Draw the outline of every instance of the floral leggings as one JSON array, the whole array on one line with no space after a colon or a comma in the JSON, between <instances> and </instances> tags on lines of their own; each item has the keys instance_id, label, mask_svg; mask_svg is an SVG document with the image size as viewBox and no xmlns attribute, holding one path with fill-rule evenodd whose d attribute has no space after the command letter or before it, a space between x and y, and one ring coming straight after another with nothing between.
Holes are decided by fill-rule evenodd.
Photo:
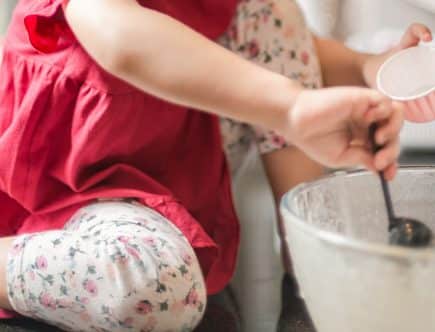
<instances>
[{"instance_id":1,"label":"floral leggings","mask_svg":"<svg viewBox=\"0 0 435 332\"><path fill-rule=\"evenodd\" d=\"M192 248L182 234L166 219L154 211L135 202L117 201L100 201L83 208L68 222L63 230L20 236L15 242L9 256L7 274L9 298L14 309L21 314L56 325L63 329L76 331L147 332L192 331L203 315L206 303L206 290L199 264ZM259 65L297 80L307 87L318 87L321 83L320 71L310 33L294 0L240 0L236 15L229 29L219 41L221 45ZM222 118L222 127L224 146L233 172L236 172L253 141L257 141L260 153L268 153L287 146L286 142L275 133L259 128L252 130L249 126Z\"/></svg>"},{"instance_id":2,"label":"floral leggings","mask_svg":"<svg viewBox=\"0 0 435 332\"><path fill-rule=\"evenodd\" d=\"M154 211L135 202L117 201L108 201L95 203L79 210L62 230L18 237L14 242L8 261L7 274L9 300L16 311L26 316L47 322L65 330L80 331L138 331L142 332L163 331L192 331L202 317L206 303L206 288L197 258L188 241L172 223Z\"/></svg>"}]
</instances>

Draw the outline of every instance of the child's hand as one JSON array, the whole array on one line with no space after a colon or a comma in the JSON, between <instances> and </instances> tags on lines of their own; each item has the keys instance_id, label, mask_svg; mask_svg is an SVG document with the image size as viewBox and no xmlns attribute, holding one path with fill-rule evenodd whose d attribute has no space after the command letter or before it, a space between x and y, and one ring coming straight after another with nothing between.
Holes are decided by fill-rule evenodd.
<instances>
[{"instance_id":1,"label":"child's hand","mask_svg":"<svg viewBox=\"0 0 435 332\"><path fill-rule=\"evenodd\" d=\"M365 62L363 66L363 74L366 82L371 88L376 88L376 76L378 71L383 63L390 57L396 53L402 50L412 47L417 46L421 42L431 42L433 38L430 30L427 26L420 24L412 24L407 30L403 36L400 42L397 46L386 52L382 54L374 56L369 56Z\"/></svg>"},{"instance_id":2,"label":"child's hand","mask_svg":"<svg viewBox=\"0 0 435 332\"><path fill-rule=\"evenodd\" d=\"M403 115L402 104L393 102L374 90L361 88L333 88L309 91L301 91L289 115L291 139L293 143L303 150L314 159L321 163L331 167L345 167L363 165L367 168L374 171L384 171L387 178L392 179L397 171L397 159L399 155L399 133L403 123ZM369 125L375 122L379 125L376 134L376 142L384 147L376 155L372 154L368 132Z\"/></svg>"},{"instance_id":3,"label":"child's hand","mask_svg":"<svg viewBox=\"0 0 435 332\"><path fill-rule=\"evenodd\" d=\"M394 53L404 49L416 46L421 42L432 42L432 34L430 30L427 26L420 24L412 24L407 30L403 36L398 46L392 49L390 53Z\"/></svg>"}]
</instances>

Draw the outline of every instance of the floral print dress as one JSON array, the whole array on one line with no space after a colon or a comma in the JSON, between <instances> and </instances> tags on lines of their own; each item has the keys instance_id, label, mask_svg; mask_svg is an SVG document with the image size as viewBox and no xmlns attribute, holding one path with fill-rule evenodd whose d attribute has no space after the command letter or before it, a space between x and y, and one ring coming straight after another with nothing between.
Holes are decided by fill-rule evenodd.
<instances>
[{"instance_id":1,"label":"floral print dress","mask_svg":"<svg viewBox=\"0 0 435 332\"><path fill-rule=\"evenodd\" d=\"M321 70L314 43L312 34L307 25L303 14L296 1L292 0L241 0L236 15L228 31L220 38L219 42L228 49L265 68L284 75L300 83L306 88L314 89L322 86ZM269 153L279 149L285 148L288 144L283 137L269 130L262 128L252 128L248 125L239 123L229 119L221 119L221 129L226 153L233 173L239 169L244 160L247 153L256 143L261 154Z\"/></svg>"}]
</instances>

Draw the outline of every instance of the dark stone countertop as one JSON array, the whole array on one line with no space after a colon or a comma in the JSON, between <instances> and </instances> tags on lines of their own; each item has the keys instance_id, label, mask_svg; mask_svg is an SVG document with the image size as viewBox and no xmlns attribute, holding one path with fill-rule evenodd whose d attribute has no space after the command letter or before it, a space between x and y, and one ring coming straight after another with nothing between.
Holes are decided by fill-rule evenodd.
<instances>
[{"instance_id":1,"label":"dark stone countertop","mask_svg":"<svg viewBox=\"0 0 435 332\"><path fill-rule=\"evenodd\" d=\"M231 292L227 291L210 299L206 314L202 323L195 332L240 332L240 320L237 311L237 307L232 299ZM294 281L285 275L282 285L282 296L283 306L278 328L276 332L315 332L310 321L304 305L303 301L296 296L296 287ZM29 320L22 319L14 320L0 321L0 332L53 332L60 331L56 328Z\"/></svg>"}]
</instances>

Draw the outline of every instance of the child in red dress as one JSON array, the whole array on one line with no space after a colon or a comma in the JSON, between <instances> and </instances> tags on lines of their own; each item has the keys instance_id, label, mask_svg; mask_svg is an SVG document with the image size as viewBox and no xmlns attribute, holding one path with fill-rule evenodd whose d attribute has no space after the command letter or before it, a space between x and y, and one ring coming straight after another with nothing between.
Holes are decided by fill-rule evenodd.
<instances>
[{"instance_id":1,"label":"child in red dress","mask_svg":"<svg viewBox=\"0 0 435 332\"><path fill-rule=\"evenodd\" d=\"M273 22L277 36L291 38L295 32L285 20L287 10L297 8L293 1L235 0L188 0L181 2L158 0L70 0L21 0L16 8L6 40L0 81L0 203L3 212L0 227L0 307L57 325L67 330L98 331L191 331L203 315L207 294L217 293L227 284L233 273L239 238L239 228L232 204L229 173L222 145L218 116L253 125L261 143L274 141L280 149L264 157L277 170L269 174L282 174L287 167L288 143L303 151L317 173L319 163L329 166L363 165L372 170L383 171L389 179L394 177L399 148L398 136L402 123L402 107L369 88L345 87L312 90L297 81L304 77L287 74L283 68L267 68L279 52L284 52L289 61L316 62L308 53L294 54L292 49L269 44L243 43L243 32L261 31L260 27ZM316 40L315 44L326 85L370 85L383 58L355 53L332 41ZM426 28L416 25L409 30L400 48L408 47L432 36ZM373 156L368 147L367 127L375 121L380 125L375 138L384 148ZM287 189L289 183L283 182L277 193ZM228 50L214 42L217 38Z\"/></svg>"}]
</instances>

